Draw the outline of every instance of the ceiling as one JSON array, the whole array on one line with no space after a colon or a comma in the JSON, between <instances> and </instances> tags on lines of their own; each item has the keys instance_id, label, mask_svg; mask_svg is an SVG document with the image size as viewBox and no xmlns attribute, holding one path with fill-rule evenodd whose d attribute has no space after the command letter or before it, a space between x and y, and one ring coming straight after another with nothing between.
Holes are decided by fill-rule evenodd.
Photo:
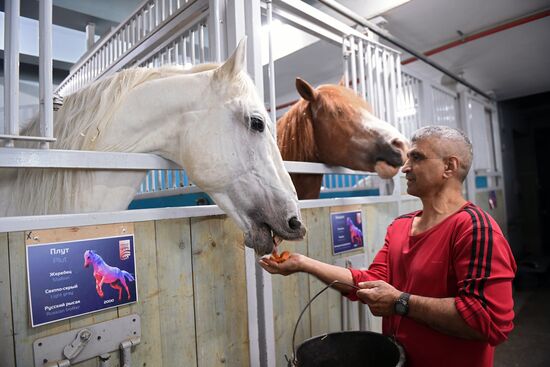
<instances>
[{"instance_id":1,"label":"ceiling","mask_svg":"<svg viewBox=\"0 0 550 367\"><path fill-rule=\"evenodd\" d=\"M383 26L388 32L414 50L422 53L485 31L489 34L478 39L458 45L429 57L451 71L462 74L465 79L482 90L495 95L498 101L550 91L550 0L461 0L412 0L380 14L388 22ZM301 76L314 84L327 81L327 76L335 82L342 67L337 47L324 41L320 41L275 62L278 104L291 97L295 76ZM432 80L441 80L442 74L419 60L405 66L410 70ZM349 0L337 0L361 16L372 17L373 13L366 8L367 1ZM337 14L316 0L306 0L309 4L351 25L351 21ZM540 18L521 24L517 20L534 14ZM402 61L411 56L402 50Z\"/></svg>"},{"instance_id":2,"label":"ceiling","mask_svg":"<svg viewBox=\"0 0 550 367\"><path fill-rule=\"evenodd\" d=\"M494 94L498 100L502 100L550 91L550 74L548 70L550 63L550 0L368 0L337 0L358 14L370 18L380 14L387 22L384 27L394 36L418 52L424 52L471 35L506 24L509 28L457 46L430 57L453 72L462 73L466 80L483 90ZM324 41L317 41L276 61L277 89L278 103L288 102L294 92L294 81L296 76L300 76L314 84L338 80L342 66L339 47ZM96 23L96 35L101 35L126 18L143 0L54 0L53 18L55 24L83 31L87 22ZM419 60L405 66L416 73L434 80L441 80L441 74ZM21 15L34 19L38 17L38 0L21 0ZM317 0L303 0L307 3L351 25L351 21L335 13ZM513 26L512 21L534 14L539 14L546 10L540 19ZM403 51L402 60L407 60L408 54ZM0 1L0 10L3 10L4 1Z\"/></svg>"}]
</instances>

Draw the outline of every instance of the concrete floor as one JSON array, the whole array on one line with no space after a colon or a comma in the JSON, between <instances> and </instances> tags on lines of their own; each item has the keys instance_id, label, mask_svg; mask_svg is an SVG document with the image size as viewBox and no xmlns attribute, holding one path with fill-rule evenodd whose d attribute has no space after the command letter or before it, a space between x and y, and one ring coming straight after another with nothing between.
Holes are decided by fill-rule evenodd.
<instances>
[{"instance_id":1,"label":"concrete floor","mask_svg":"<svg viewBox=\"0 0 550 367\"><path fill-rule=\"evenodd\" d=\"M538 286L521 291L517 291L514 295L516 315L515 320L515 328L509 336L508 340L497 347L495 354L495 360L494 367L550 367L550 282L547 275L546 279L539 282Z\"/></svg>"}]
</instances>

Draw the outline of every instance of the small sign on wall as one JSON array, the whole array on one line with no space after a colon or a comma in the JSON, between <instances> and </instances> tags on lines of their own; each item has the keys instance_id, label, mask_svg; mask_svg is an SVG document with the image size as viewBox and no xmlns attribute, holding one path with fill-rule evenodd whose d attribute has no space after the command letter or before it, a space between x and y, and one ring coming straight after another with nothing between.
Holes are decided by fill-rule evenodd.
<instances>
[{"instance_id":1,"label":"small sign on wall","mask_svg":"<svg viewBox=\"0 0 550 367\"><path fill-rule=\"evenodd\" d=\"M363 225L361 209L358 210L333 212L330 214L331 218L331 228L332 236L333 254L336 254L364 247Z\"/></svg>"},{"instance_id":2,"label":"small sign on wall","mask_svg":"<svg viewBox=\"0 0 550 367\"><path fill-rule=\"evenodd\" d=\"M134 235L129 233L115 236L31 244L26 246L29 300L32 326L34 327L134 302L138 300L134 242ZM32 231L27 238L32 238Z\"/></svg>"}]
</instances>

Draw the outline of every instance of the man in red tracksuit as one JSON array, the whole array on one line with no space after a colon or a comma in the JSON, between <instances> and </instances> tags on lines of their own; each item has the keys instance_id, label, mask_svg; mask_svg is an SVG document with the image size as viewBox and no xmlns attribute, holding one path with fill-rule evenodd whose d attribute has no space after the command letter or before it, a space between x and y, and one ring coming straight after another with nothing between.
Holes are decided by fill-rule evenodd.
<instances>
[{"instance_id":1,"label":"man in red tracksuit","mask_svg":"<svg viewBox=\"0 0 550 367\"><path fill-rule=\"evenodd\" d=\"M358 299L367 304L374 315L383 316L383 334L394 336L405 348L408 367L454 366L461 367L487 367L493 365L494 346L506 340L508 334L513 328L512 280L516 270L516 264L508 244L496 222L481 209L463 198L462 185L472 163L472 147L467 137L458 130L440 126L419 129L412 138L412 146L402 170L406 176L408 193L421 198L423 210L397 217L388 228L384 245L367 271L347 269L323 263L299 254L294 254L285 262L278 264L266 258L260 259L260 265L270 273L287 275L297 272L308 272L328 284L334 280L353 283L363 289L351 292L344 286L337 287L351 299Z\"/></svg>"}]
</instances>

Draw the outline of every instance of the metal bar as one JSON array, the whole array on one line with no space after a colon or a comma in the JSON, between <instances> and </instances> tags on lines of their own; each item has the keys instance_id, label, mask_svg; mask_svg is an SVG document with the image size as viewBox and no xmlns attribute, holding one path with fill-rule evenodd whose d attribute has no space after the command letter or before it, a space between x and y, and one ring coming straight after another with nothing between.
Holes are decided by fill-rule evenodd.
<instances>
[{"instance_id":1,"label":"metal bar","mask_svg":"<svg viewBox=\"0 0 550 367\"><path fill-rule=\"evenodd\" d=\"M341 167L331 166L320 163L302 162L288 161L284 161L284 165L286 170L291 173L311 173L320 174L318 173L327 174L355 174L368 175L375 175L377 174L369 172L363 171L355 171L347 168Z\"/></svg>"},{"instance_id":2,"label":"metal bar","mask_svg":"<svg viewBox=\"0 0 550 367\"><path fill-rule=\"evenodd\" d=\"M347 37L342 38L342 44L343 64L343 72L344 84L347 88L349 84L349 53L347 49L346 43Z\"/></svg>"},{"instance_id":3,"label":"metal bar","mask_svg":"<svg viewBox=\"0 0 550 367\"><path fill-rule=\"evenodd\" d=\"M33 141L48 142L55 142L56 140L55 138L51 137L39 137L22 135L18 135L0 134L0 139L11 140Z\"/></svg>"},{"instance_id":4,"label":"metal bar","mask_svg":"<svg viewBox=\"0 0 550 367\"><path fill-rule=\"evenodd\" d=\"M94 46L95 40L95 23L89 22L86 25L85 32L86 30L86 36L87 50L89 50Z\"/></svg>"},{"instance_id":5,"label":"metal bar","mask_svg":"<svg viewBox=\"0 0 550 367\"><path fill-rule=\"evenodd\" d=\"M369 43L367 42L366 58L367 66L367 87L368 99L373 109L375 108L374 101L374 91L373 86L374 88L373 77L372 51L373 46Z\"/></svg>"},{"instance_id":6,"label":"metal bar","mask_svg":"<svg viewBox=\"0 0 550 367\"><path fill-rule=\"evenodd\" d=\"M19 33L20 5L19 0L7 0L5 4L5 21L4 40L5 44L4 65L5 80L4 99L4 132L8 135L19 135ZM4 146L11 147L15 146L13 140L7 140Z\"/></svg>"},{"instance_id":7,"label":"metal bar","mask_svg":"<svg viewBox=\"0 0 550 367\"><path fill-rule=\"evenodd\" d=\"M41 0L39 3L39 26L40 30L39 37L39 100L40 130L41 136L48 138L53 138L53 92L52 47L52 0ZM49 149L49 143L44 141L39 145L42 149Z\"/></svg>"},{"instance_id":8,"label":"metal bar","mask_svg":"<svg viewBox=\"0 0 550 367\"><path fill-rule=\"evenodd\" d=\"M199 44L200 58L200 62L203 63L206 61L205 48L204 36L204 32L205 24L202 24L202 22L199 26Z\"/></svg>"},{"instance_id":9,"label":"metal bar","mask_svg":"<svg viewBox=\"0 0 550 367\"><path fill-rule=\"evenodd\" d=\"M11 148L0 148L0 167L21 168L19 167L36 168L58 168L91 169L143 170L156 169L176 169L180 167L174 163L152 154L132 153L121 153L90 151L44 150L40 149Z\"/></svg>"},{"instance_id":10,"label":"metal bar","mask_svg":"<svg viewBox=\"0 0 550 367\"><path fill-rule=\"evenodd\" d=\"M195 53L195 29L191 29L190 32L190 48L191 62L194 66L196 64Z\"/></svg>"},{"instance_id":11,"label":"metal bar","mask_svg":"<svg viewBox=\"0 0 550 367\"><path fill-rule=\"evenodd\" d=\"M187 62L187 54L186 43L187 45L186 37L182 37L181 39L182 53L182 63L184 66Z\"/></svg>"},{"instance_id":12,"label":"metal bar","mask_svg":"<svg viewBox=\"0 0 550 367\"><path fill-rule=\"evenodd\" d=\"M356 51L356 46L355 39L352 35L348 38L350 42L350 50L351 72L351 82L352 88L356 94L357 92L357 72Z\"/></svg>"},{"instance_id":13,"label":"metal bar","mask_svg":"<svg viewBox=\"0 0 550 367\"><path fill-rule=\"evenodd\" d=\"M416 51L408 47L402 42L373 23L355 13L333 0L318 0L340 14L369 29L377 35L421 60L460 83L471 89L489 100L494 100L494 98L489 95L459 76L453 73L447 69Z\"/></svg>"},{"instance_id":14,"label":"metal bar","mask_svg":"<svg viewBox=\"0 0 550 367\"><path fill-rule=\"evenodd\" d=\"M209 9L210 7L210 16L212 27L212 29L209 29L209 34L213 33L213 41L215 42L210 42L209 45L213 52L211 52L211 57L214 56L214 62L221 62L221 41L220 18L220 5L219 0L210 0ZM212 40L212 37L209 38Z\"/></svg>"},{"instance_id":15,"label":"metal bar","mask_svg":"<svg viewBox=\"0 0 550 367\"><path fill-rule=\"evenodd\" d=\"M269 88L269 92L270 110L271 120L276 124L276 106L275 71L274 64L273 41L273 34L272 25L273 27L272 17L273 13L272 2L271 0L266 0L267 12L267 16L268 38L268 49L269 59L268 68ZM276 128L275 127L274 132L275 140L277 137Z\"/></svg>"},{"instance_id":16,"label":"metal bar","mask_svg":"<svg viewBox=\"0 0 550 367\"><path fill-rule=\"evenodd\" d=\"M361 97L366 100L367 99L366 94L366 88L365 71L364 46L363 48L364 42L364 41L360 39L359 40L359 47L358 51L359 57L358 64L359 62L359 75L360 85Z\"/></svg>"}]
</instances>

